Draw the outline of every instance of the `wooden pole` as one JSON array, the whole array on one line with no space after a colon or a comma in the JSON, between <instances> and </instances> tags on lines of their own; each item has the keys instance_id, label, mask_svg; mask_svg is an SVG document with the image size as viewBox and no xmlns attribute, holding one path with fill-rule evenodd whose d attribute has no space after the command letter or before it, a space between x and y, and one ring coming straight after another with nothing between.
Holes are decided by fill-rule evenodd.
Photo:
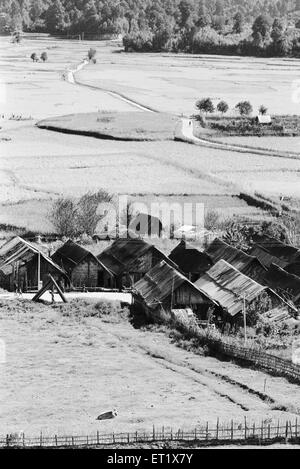
<instances>
[{"instance_id":1,"label":"wooden pole","mask_svg":"<svg viewBox=\"0 0 300 469\"><path fill-rule=\"evenodd\" d=\"M246 297L244 293L243 298L243 309L244 325L244 338L245 346L247 343L247 328L246 307Z\"/></svg>"},{"instance_id":2,"label":"wooden pole","mask_svg":"<svg viewBox=\"0 0 300 469\"><path fill-rule=\"evenodd\" d=\"M38 291L40 290L41 286L41 255L39 251L38 256Z\"/></svg>"}]
</instances>

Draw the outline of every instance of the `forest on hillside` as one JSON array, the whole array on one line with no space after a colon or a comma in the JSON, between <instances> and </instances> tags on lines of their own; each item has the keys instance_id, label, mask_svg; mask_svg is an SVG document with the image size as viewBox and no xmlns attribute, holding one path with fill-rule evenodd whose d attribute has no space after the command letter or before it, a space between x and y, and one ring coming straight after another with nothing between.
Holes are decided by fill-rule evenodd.
<instances>
[{"instance_id":1,"label":"forest on hillside","mask_svg":"<svg viewBox=\"0 0 300 469\"><path fill-rule=\"evenodd\" d=\"M16 31L39 32L70 36L83 35L87 38L100 38L104 35L113 35L122 34L126 51L181 51L195 53L210 53L252 55L300 56L300 0L0 0L0 34L8 34Z\"/></svg>"}]
</instances>

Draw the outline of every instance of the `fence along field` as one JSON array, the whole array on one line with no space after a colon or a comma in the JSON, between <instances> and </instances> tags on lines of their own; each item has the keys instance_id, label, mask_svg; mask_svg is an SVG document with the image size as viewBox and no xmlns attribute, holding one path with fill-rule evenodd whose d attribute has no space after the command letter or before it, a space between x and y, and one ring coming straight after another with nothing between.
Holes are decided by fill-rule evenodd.
<instances>
[{"instance_id":1,"label":"fence along field","mask_svg":"<svg viewBox=\"0 0 300 469\"><path fill-rule=\"evenodd\" d=\"M218 420L215 426L209 426L208 422L203 426L188 431L180 429L176 431L170 430L164 431L166 429L156 430L154 426L152 432L119 433L105 434L97 433L93 435L79 436L45 436L41 433L39 437L31 438L24 435L7 435L0 439L0 447L5 448L12 447L34 448L41 447L45 448L58 447L94 447L127 446L141 444L161 443L162 444L166 443L185 446L192 445L199 447L204 446L229 445L235 444L244 445L269 445L277 443L296 444L300 444L300 426L297 419L293 423L290 421L282 422L278 421L277 425L272 425L263 421L259 424L253 423L248 423L245 417L244 424L238 424L231 421L230 425L220 424Z\"/></svg>"}]
</instances>

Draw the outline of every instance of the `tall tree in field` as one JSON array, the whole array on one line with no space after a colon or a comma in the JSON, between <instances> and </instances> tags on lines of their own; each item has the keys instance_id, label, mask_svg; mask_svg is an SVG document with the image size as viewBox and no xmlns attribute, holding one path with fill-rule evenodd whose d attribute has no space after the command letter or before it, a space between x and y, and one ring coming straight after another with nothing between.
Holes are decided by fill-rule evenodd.
<instances>
[{"instance_id":1,"label":"tall tree in field","mask_svg":"<svg viewBox=\"0 0 300 469\"><path fill-rule=\"evenodd\" d=\"M256 18L256 19L253 24L252 29L253 33L252 34L254 41L258 34L260 34L264 41L265 40L267 39L270 33L271 26L271 22L270 18L266 15L261 15Z\"/></svg>"},{"instance_id":2,"label":"tall tree in field","mask_svg":"<svg viewBox=\"0 0 300 469\"><path fill-rule=\"evenodd\" d=\"M47 30L54 33L57 32L61 32L64 30L65 26L65 11L62 3L61 0L53 0L53 1L47 11L46 16L46 22Z\"/></svg>"},{"instance_id":3,"label":"tall tree in field","mask_svg":"<svg viewBox=\"0 0 300 469\"><path fill-rule=\"evenodd\" d=\"M243 16L239 11L234 17L233 32L237 34L241 34L243 32L244 20Z\"/></svg>"}]
</instances>

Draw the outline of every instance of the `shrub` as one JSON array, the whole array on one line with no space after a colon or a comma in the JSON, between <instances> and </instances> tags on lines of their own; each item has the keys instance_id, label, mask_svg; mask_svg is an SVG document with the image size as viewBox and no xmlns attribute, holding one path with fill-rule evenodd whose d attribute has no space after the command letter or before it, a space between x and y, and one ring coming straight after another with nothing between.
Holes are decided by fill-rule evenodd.
<instances>
[{"instance_id":1,"label":"shrub","mask_svg":"<svg viewBox=\"0 0 300 469\"><path fill-rule=\"evenodd\" d=\"M41 59L44 63L45 62L48 60L48 56L47 52L43 52L41 55Z\"/></svg>"},{"instance_id":2,"label":"shrub","mask_svg":"<svg viewBox=\"0 0 300 469\"><path fill-rule=\"evenodd\" d=\"M91 62L94 59L97 53L97 51L95 49L91 48L90 48L88 52L88 58Z\"/></svg>"},{"instance_id":3,"label":"shrub","mask_svg":"<svg viewBox=\"0 0 300 469\"><path fill-rule=\"evenodd\" d=\"M34 62L38 62L39 58L38 60L38 57L36 53L32 53L31 56L31 60Z\"/></svg>"},{"instance_id":4,"label":"shrub","mask_svg":"<svg viewBox=\"0 0 300 469\"><path fill-rule=\"evenodd\" d=\"M259 113L262 115L266 115L268 110L264 105L261 105L259 109Z\"/></svg>"}]
</instances>

